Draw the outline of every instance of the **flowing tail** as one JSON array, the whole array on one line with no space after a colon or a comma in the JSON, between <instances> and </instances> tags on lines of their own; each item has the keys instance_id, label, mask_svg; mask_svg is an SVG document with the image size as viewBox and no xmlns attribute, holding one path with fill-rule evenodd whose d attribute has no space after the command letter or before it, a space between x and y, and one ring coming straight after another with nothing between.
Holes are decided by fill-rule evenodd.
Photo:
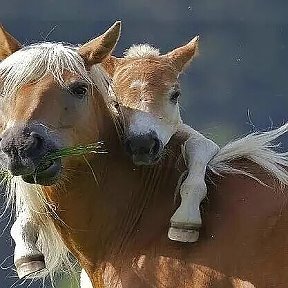
<instances>
[{"instance_id":1,"label":"flowing tail","mask_svg":"<svg viewBox=\"0 0 288 288\"><path fill-rule=\"evenodd\" d=\"M208 164L209 169L216 174L244 174L261 182L261 181L248 172L237 168L233 168L232 163L234 160L243 159L247 159L257 164L277 179L278 179L281 184L288 185L288 152L278 152L276 148L281 144L280 142L276 143L275 142L279 137L288 132L288 122L278 128L265 132L255 132L237 140L231 142L222 147L219 151L211 160Z\"/></svg>"}]
</instances>

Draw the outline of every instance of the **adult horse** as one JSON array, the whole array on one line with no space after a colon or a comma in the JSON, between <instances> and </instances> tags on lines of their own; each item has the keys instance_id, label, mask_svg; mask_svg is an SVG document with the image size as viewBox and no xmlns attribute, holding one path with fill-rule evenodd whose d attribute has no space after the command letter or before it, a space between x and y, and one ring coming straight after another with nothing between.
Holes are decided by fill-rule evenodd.
<instances>
[{"instance_id":1,"label":"adult horse","mask_svg":"<svg viewBox=\"0 0 288 288\"><path fill-rule=\"evenodd\" d=\"M41 229L39 243L48 259L48 269L55 268L66 256L63 241L87 272L94 286L117 285L114 276L120 279L122 287L251 287L286 287L288 280L288 259L285 254L287 218L286 196L277 180L286 185L288 177L283 166L287 167L287 155L275 152L271 148L270 142L287 131L287 124L274 131L258 134L253 134L225 146L210 165L217 172L235 171L230 166L240 169L271 186L266 186L247 176L226 175L222 178L212 173L208 200L204 209L204 227L200 241L194 245L172 242L167 237L170 219L177 206L173 199L178 180L184 169L179 160L180 150L179 140L172 139L169 154L157 165L150 167L135 167L122 149L115 123L105 101L107 89L105 73L96 64L109 54L117 41L119 30L113 29L77 49L59 44L45 43L23 48L6 32L1 34L1 59L0 70L2 94L2 132L1 149L2 163L15 175L13 189L8 191L8 196L15 193L26 203ZM67 159L61 163L55 162L32 177L43 155L60 147L91 143L99 140L105 141L109 154ZM254 163L244 158L253 159Z\"/></svg>"}]
</instances>

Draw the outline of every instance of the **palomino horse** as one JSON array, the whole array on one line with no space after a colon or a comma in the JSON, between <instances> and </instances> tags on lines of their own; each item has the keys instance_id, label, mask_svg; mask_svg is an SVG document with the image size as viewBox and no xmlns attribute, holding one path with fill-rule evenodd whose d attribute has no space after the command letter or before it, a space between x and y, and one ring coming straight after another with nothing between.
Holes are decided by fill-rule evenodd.
<instances>
[{"instance_id":1,"label":"palomino horse","mask_svg":"<svg viewBox=\"0 0 288 288\"><path fill-rule=\"evenodd\" d=\"M206 197L207 190L205 182L205 174L207 165L215 154L219 151L219 147L212 141L182 122L178 101L181 93L180 86L178 79L181 72L191 62L198 50L198 35L187 44L168 53L160 56L159 50L147 44L135 45L128 49L124 58L108 57L104 60L103 64L112 78L112 83L109 89L112 101L116 104L124 122L125 147L136 165L151 165L159 160L165 150L164 148L174 134L187 139L183 146L183 153L188 170L185 179L181 185L180 192L182 200L180 205L170 220L171 224L168 235L169 239L184 242L195 242L199 235L198 231L202 223L199 206L201 201Z\"/></svg>"},{"instance_id":2,"label":"palomino horse","mask_svg":"<svg viewBox=\"0 0 288 288\"><path fill-rule=\"evenodd\" d=\"M170 219L177 207L174 201L175 188L184 168L178 160L181 153L179 140L172 138L169 149L174 153L169 153L156 165L144 167L134 165L122 148L112 114L107 107L108 85L105 73L97 64L112 51L118 37L120 25L77 49L57 43L36 44L22 49L7 34L0 38L1 56L0 71L2 95L2 122L1 161L15 176L7 197L14 201L13 192L27 206L32 218L40 227L38 243L46 258L46 263L50 272L68 259L65 257L68 248L88 274L94 287L109 287L109 283L124 287L254 287L286 287L288 281L286 248L287 242L286 231L288 216L285 191L281 190L279 182L288 184L288 176L284 168L288 166L287 155L273 151L271 142L288 130L287 125L266 133L253 134L231 143L222 148L209 164L213 171L219 173L243 171L241 176L229 175L222 177L212 174L209 189L209 200L204 208L204 226L199 243L187 244L170 241L167 237ZM37 184L32 183L36 177L31 177L44 153L59 147L91 143L100 140L104 141L109 153L70 158L54 163L36 175ZM265 186L243 173L250 174L271 186ZM116 283L114 276L121 282Z\"/></svg>"}]
</instances>

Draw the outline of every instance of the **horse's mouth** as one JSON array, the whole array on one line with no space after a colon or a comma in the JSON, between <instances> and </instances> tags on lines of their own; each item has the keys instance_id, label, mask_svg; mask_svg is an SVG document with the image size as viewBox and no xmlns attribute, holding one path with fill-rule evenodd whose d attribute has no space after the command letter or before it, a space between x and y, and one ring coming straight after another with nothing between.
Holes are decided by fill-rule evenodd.
<instances>
[{"instance_id":1,"label":"horse's mouth","mask_svg":"<svg viewBox=\"0 0 288 288\"><path fill-rule=\"evenodd\" d=\"M35 171L35 173L27 175L22 175L22 179L26 182L32 184L37 184L45 186L50 186L56 183L60 175L61 171L61 162L60 158L55 160L51 161L44 165L40 168Z\"/></svg>"}]
</instances>

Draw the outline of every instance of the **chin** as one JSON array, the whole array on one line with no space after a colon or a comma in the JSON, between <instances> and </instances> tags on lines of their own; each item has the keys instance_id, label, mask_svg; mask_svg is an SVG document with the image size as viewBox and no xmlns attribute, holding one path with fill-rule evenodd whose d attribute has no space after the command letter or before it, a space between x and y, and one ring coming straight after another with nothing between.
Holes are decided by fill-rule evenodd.
<instances>
[{"instance_id":1,"label":"chin","mask_svg":"<svg viewBox=\"0 0 288 288\"><path fill-rule=\"evenodd\" d=\"M61 160L54 160L47 166L43 169L37 171L33 174L26 175L22 175L22 179L26 182L32 184L36 184L44 186L50 186L56 184L60 177L62 168L61 165Z\"/></svg>"}]
</instances>

